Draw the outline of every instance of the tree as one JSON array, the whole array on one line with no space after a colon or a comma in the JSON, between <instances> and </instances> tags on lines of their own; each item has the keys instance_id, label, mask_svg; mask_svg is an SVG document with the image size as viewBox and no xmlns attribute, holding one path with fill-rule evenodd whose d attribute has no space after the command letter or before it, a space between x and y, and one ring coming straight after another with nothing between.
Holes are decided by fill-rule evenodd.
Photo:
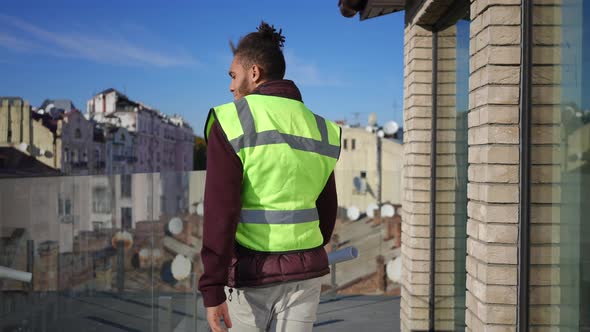
<instances>
[{"instance_id":1,"label":"tree","mask_svg":"<svg viewBox=\"0 0 590 332\"><path fill-rule=\"evenodd\" d=\"M193 150L193 170L206 170L206 143L204 138L197 136L195 139Z\"/></svg>"}]
</instances>

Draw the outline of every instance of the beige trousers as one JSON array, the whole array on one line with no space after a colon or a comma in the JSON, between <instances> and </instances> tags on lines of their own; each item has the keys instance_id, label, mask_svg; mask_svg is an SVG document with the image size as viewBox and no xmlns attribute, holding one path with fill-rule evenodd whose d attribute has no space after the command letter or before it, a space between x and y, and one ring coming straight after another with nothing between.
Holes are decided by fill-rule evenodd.
<instances>
[{"instance_id":1,"label":"beige trousers","mask_svg":"<svg viewBox=\"0 0 590 332\"><path fill-rule=\"evenodd\" d=\"M231 320L233 325L231 332L256 332L260 331L301 332L312 331L313 325L316 320L316 312L318 307L321 289L321 278L315 278L306 280L283 283L271 286L234 289L230 296L229 289L226 288L227 301Z\"/></svg>"}]
</instances>

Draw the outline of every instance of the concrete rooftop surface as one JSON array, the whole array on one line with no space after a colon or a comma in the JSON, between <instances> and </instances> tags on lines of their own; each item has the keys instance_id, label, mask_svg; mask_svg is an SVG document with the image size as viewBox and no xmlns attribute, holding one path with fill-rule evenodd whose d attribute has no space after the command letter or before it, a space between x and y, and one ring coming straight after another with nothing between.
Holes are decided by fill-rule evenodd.
<instances>
[{"instance_id":1,"label":"concrete rooftop surface","mask_svg":"<svg viewBox=\"0 0 590 332\"><path fill-rule=\"evenodd\" d=\"M209 331L201 298L197 295L197 313L195 317L195 302L192 294L156 294L152 297L147 289L143 294L96 293L91 295L70 295L51 293L40 295L13 294L4 298L0 302L3 308L0 318L0 331L102 331L115 332L160 331L169 332L192 331ZM400 322L399 318L400 298L396 296L376 296L349 295L345 296L323 296L320 303L314 331L399 331Z\"/></svg>"}]
</instances>

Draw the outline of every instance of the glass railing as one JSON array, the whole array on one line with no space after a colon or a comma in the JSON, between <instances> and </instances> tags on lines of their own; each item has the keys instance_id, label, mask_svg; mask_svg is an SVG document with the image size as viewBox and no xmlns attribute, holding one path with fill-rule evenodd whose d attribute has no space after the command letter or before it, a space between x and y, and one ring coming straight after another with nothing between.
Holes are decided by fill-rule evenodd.
<instances>
[{"instance_id":1,"label":"glass railing","mask_svg":"<svg viewBox=\"0 0 590 332\"><path fill-rule=\"evenodd\" d=\"M202 271L199 257L202 219L196 210L203 198L204 172L186 173L136 174L131 176L132 193L129 198L119 176L94 176L12 179L0 180L0 274L0 331L143 331L206 330L206 323L196 283Z\"/></svg>"},{"instance_id":2,"label":"glass railing","mask_svg":"<svg viewBox=\"0 0 590 332\"><path fill-rule=\"evenodd\" d=\"M202 213L205 172L134 174L126 177L120 175L0 179L0 331L204 331L208 329L202 300L196 286L203 270L200 259L203 220ZM350 322L364 324L362 315L350 315L349 309L361 304L377 305L379 325L387 330L398 329L400 275L401 207L390 199L390 178L401 179L401 173L384 171L382 204L393 207L371 210L374 192L351 191L349 201L369 203L357 207L359 215L351 215L350 205L341 207L332 241L325 247L330 252L354 246L358 251L359 258L332 266L332 273L323 278L322 295L315 331L330 331ZM337 181L349 181L342 175Z\"/></svg>"}]
</instances>

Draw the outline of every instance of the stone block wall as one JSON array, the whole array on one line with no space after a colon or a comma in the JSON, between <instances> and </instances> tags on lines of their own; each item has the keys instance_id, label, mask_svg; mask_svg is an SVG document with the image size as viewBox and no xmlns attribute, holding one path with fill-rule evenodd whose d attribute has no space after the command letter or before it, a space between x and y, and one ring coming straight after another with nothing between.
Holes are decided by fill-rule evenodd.
<instances>
[{"instance_id":1,"label":"stone block wall","mask_svg":"<svg viewBox=\"0 0 590 332\"><path fill-rule=\"evenodd\" d=\"M514 331L516 327L518 211L519 195L519 133L520 53L520 1L496 0L476 0L471 2L470 47L470 68L468 132L469 156L468 184L467 261L466 325L468 331Z\"/></svg>"},{"instance_id":2,"label":"stone block wall","mask_svg":"<svg viewBox=\"0 0 590 332\"><path fill-rule=\"evenodd\" d=\"M402 331L423 330L428 328L429 264L430 247L429 243L430 193L430 172L432 92L431 88L432 74L432 33L416 25L406 27L404 34L404 158L402 212L402 280L400 314Z\"/></svg>"}]
</instances>

